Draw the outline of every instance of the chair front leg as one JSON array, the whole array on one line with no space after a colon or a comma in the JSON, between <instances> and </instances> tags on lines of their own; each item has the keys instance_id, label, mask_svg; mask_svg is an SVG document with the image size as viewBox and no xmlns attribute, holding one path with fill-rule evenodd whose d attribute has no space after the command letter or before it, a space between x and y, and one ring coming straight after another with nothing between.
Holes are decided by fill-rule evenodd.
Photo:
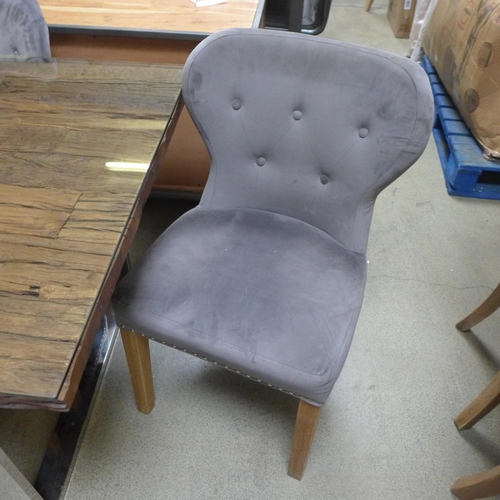
<instances>
[{"instance_id":1,"label":"chair front leg","mask_svg":"<svg viewBox=\"0 0 500 500\"><path fill-rule=\"evenodd\" d=\"M288 471L288 475L298 480L302 478L307 462L311 446L314 436L320 411L320 407L312 405L303 401L300 401L297 414L292 449Z\"/></svg>"},{"instance_id":2,"label":"chair front leg","mask_svg":"<svg viewBox=\"0 0 500 500\"><path fill-rule=\"evenodd\" d=\"M121 333L128 366L134 393L137 409L145 414L149 414L155 406L155 400L151 362L149 346L149 340L145 337L126 329L122 328Z\"/></svg>"},{"instance_id":3,"label":"chair front leg","mask_svg":"<svg viewBox=\"0 0 500 500\"><path fill-rule=\"evenodd\" d=\"M479 474L458 479L451 487L451 492L461 500L472 500L500 495L500 466L498 466Z\"/></svg>"}]
</instances>

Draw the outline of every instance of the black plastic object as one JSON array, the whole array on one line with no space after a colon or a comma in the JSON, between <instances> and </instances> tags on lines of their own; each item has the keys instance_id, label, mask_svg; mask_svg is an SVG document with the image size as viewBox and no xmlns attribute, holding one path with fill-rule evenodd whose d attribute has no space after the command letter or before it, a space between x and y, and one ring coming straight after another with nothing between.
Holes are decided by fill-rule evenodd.
<instances>
[{"instance_id":1,"label":"black plastic object","mask_svg":"<svg viewBox=\"0 0 500 500\"><path fill-rule=\"evenodd\" d=\"M301 32L306 34L317 35L323 31L327 23L331 5L331 0L266 0L264 28ZM307 9L304 13L304 5Z\"/></svg>"}]
</instances>

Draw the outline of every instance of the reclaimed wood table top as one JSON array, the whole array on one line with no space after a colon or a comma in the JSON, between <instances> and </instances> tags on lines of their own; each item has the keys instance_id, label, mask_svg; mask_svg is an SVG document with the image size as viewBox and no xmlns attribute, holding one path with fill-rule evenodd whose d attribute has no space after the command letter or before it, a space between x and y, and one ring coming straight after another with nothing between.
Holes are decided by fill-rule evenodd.
<instances>
[{"instance_id":1,"label":"reclaimed wood table top","mask_svg":"<svg viewBox=\"0 0 500 500\"><path fill-rule=\"evenodd\" d=\"M138 224L142 207L148 195L160 162L158 157L164 154L182 106L180 102L181 66L59 60L52 62L20 62L0 58L0 407L44 407L57 410L69 409L90 351L90 347L108 303Z\"/></svg>"},{"instance_id":2,"label":"reclaimed wood table top","mask_svg":"<svg viewBox=\"0 0 500 500\"><path fill-rule=\"evenodd\" d=\"M243 28L258 27L261 18L264 1L260 0L228 0L224 3L212 6L198 7L190 0L74 0L70 2L66 0L38 0L49 27L61 27L74 30L77 28L115 30L134 32L134 31L164 33L200 33L209 34L223 29L235 27Z\"/></svg>"}]
</instances>

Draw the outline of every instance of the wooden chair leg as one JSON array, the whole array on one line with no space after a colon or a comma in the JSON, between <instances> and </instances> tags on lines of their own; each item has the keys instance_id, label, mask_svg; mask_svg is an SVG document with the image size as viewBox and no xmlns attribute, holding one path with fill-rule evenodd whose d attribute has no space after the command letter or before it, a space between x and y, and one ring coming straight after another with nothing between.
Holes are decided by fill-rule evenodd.
<instances>
[{"instance_id":1,"label":"wooden chair leg","mask_svg":"<svg viewBox=\"0 0 500 500\"><path fill-rule=\"evenodd\" d=\"M456 327L462 331L467 331L485 319L496 311L500 306L500 283L496 288L487 298L483 303L464 319L457 323Z\"/></svg>"},{"instance_id":2,"label":"wooden chair leg","mask_svg":"<svg viewBox=\"0 0 500 500\"><path fill-rule=\"evenodd\" d=\"M365 11L369 12L373 3L373 0L367 0L365 6Z\"/></svg>"},{"instance_id":3,"label":"wooden chair leg","mask_svg":"<svg viewBox=\"0 0 500 500\"><path fill-rule=\"evenodd\" d=\"M454 421L458 430L463 430L471 428L476 423L480 420L492 410L500 403L500 370L484 390L463 410L459 414Z\"/></svg>"},{"instance_id":4,"label":"wooden chair leg","mask_svg":"<svg viewBox=\"0 0 500 500\"><path fill-rule=\"evenodd\" d=\"M451 492L461 500L472 500L500 495L500 466L498 466L479 474L458 479L451 487Z\"/></svg>"},{"instance_id":5,"label":"wooden chair leg","mask_svg":"<svg viewBox=\"0 0 500 500\"><path fill-rule=\"evenodd\" d=\"M320 407L315 406L300 400L297 414L291 454L288 471L288 475L299 480L302 478L307 462L311 445L313 440L320 411Z\"/></svg>"},{"instance_id":6,"label":"wooden chair leg","mask_svg":"<svg viewBox=\"0 0 500 500\"><path fill-rule=\"evenodd\" d=\"M149 346L149 341L147 338L128 330L122 328L121 333L135 398L137 409L145 414L149 414L155 406L155 400L151 362Z\"/></svg>"}]
</instances>

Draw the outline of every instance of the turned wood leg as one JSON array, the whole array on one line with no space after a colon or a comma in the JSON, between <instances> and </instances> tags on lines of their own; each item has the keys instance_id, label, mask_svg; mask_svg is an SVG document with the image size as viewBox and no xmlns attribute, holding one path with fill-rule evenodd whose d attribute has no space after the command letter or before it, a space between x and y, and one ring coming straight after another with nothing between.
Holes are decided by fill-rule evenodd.
<instances>
[{"instance_id":1,"label":"turned wood leg","mask_svg":"<svg viewBox=\"0 0 500 500\"><path fill-rule=\"evenodd\" d=\"M122 328L121 333L135 398L137 409L142 412L148 414L151 412L155 404L155 399L149 345L149 339L133 332Z\"/></svg>"},{"instance_id":2,"label":"turned wood leg","mask_svg":"<svg viewBox=\"0 0 500 500\"><path fill-rule=\"evenodd\" d=\"M315 406L300 400L297 414L291 454L288 471L288 475L299 480L302 478L307 462L311 445L313 440L320 411L320 407Z\"/></svg>"},{"instance_id":3,"label":"turned wood leg","mask_svg":"<svg viewBox=\"0 0 500 500\"><path fill-rule=\"evenodd\" d=\"M369 12L368 11L370 10L373 3L373 0L367 0L365 6L365 11Z\"/></svg>"},{"instance_id":4,"label":"turned wood leg","mask_svg":"<svg viewBox=\"0 0 500 500\"><path fill-rule=\"evenodd\" d=\"M472 500L500 495L500 466L498 466L479 474L458 479L451 487L451 492L461 500Z\"/></svg>"},{"instance_id":5,"label":"turned wood leg","mask_svg":"<svg viewBox=\"0 0 500 500\"><path fill-rule=\"evenodd\" d=\"M485 389L463 410L459 414L454 421L458 430L463 430L471 428L476 423L480 420L492 410L500 403L500 373L499 371Z\"/></svg>"},{"instance_id":6,"label":"turned wood leg","mask_svg":"<svg viewBox=\"0 0 500 500\"><path fill-rule=\"evenodd\" d=\"M467 331L485 319L496 311L500 306L500 283L496 288L487 298L484 302L465 318L455 325L460 331Z\"/></svg>"}]
</instances>

